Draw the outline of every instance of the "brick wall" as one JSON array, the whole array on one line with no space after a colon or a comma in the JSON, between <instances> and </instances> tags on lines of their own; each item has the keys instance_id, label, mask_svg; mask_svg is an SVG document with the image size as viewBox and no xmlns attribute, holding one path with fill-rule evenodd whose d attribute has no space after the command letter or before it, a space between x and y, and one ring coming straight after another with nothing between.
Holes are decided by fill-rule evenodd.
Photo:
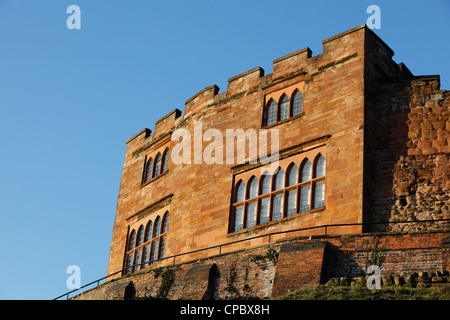
<instances>
[{"instance_id":1,"label":"brick wall","mask_svg":"<svg viewBox=\"0 0 450 320\"><path fill-rule=\"evenodd\" d=\"M310 284L326 283L330 279L336 277L358 277L364 275L366 258L371 255L375 242L378 241L378 248L386 257L381 269L382 275L390 275L405 272L426 272L449 271L450 265L450 231L431 232L360 234L341 236L318 236L311 239L306 237L281 241L274 243L218 255L207 258L160 268L156 265L151 271L145 271L111 281L75 297L75 299L114 299L155 297L162 296L171 299L235 299L241 297L256 297L260 298L276 296Z\"/></svg>"}]
</instances>

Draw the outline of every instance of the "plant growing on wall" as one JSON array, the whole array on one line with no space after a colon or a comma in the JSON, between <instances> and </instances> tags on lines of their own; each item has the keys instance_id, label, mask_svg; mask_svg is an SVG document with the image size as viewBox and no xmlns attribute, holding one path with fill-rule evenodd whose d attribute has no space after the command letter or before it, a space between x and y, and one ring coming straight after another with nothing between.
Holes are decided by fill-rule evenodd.
<instances>
[{"instance_id":1,"label":"plant growing on wall","mask_svg":"<svg viewBox=\"0 0 450 320\"><path fill-rule=\"evenodd\" d=\"M366 261L365 259L366 267L366 271L369 266L374 265L375 265L381 268L381 267L385 260L386 256L385 252L385 248L381 247L379 247L380 243L380 239L378 237L374 237L374 240L370 248L370 251L368 255L366 255Z\"/></svg>"}]
</instances>

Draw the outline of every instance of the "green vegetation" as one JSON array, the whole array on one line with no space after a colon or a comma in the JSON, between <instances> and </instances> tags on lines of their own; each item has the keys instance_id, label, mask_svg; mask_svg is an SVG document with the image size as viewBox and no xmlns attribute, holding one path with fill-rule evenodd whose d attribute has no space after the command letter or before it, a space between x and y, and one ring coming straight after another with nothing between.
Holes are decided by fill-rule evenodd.
<instances>
[{"instance_id":1,"label":"green vegetation","mask_svg":"<svg viewBox=\"0 0 450 320\"><path fill-rule=\"evenodd\" d=\"M312 285L287 294L274 299L279 300L450 300L450 291L448 287L415 288L407 287L383 287L385 288L371 290L365 287L351 286L353 287L336 286Z\"/></svg>"}]
</instances>

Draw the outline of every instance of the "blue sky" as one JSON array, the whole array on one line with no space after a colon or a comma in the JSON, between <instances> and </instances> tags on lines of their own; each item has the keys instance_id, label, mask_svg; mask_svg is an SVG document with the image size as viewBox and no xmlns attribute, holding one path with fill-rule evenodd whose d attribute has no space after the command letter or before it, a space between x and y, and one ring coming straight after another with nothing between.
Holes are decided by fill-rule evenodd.
<instances>
[{"instance_id":1,"label":"blue sky","mask_svg":"<svg viewBox=\"0 0 450 320\"><path fill-rule=\"evenodd\" d=\"M322 53L322 40L364 23L370 15L365 11L373 3L381 8L381 29L375 31L395 52L394 61L405 63L415 75L441 74L441 89L450 89L449 55L450 0L412 1L321 1L266 1L214 1L194 0L186 1L114 0L0 0L0 132L1 136L0 231L0 299L51 299L66 292L67 267L74 264L80 267L82 285L105 275L126 144L126 140L144 128L154 129L154 122L175 108L184 111L184 101L207 86L216 84L225 92L228 78L258 66L271 73L273 59L309 46L315 55ZM73 3L81 8L81 30L68 30L66 8Z\"/></svg>"}]
</instances>

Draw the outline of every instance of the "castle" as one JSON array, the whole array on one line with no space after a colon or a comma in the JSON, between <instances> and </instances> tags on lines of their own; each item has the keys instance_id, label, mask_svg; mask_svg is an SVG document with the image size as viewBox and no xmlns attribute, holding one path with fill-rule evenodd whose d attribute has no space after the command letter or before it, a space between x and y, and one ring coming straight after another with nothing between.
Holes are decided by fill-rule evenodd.
<instances>
[{"instance_id":1,"label":"castle","mask_svg":"<svg viewBox=\"0 0 450 320\"><path fill-rule=\"evenodd\" d=\"M364 261L372 248L375 234L386 252L386 260L381 270L386 274L402 272L449 271L449 229L450 151L449 92L439 89L439 75L414 76L403 63L393 62L394 52L367 26L363 25L323 40L323 53L313 56L309 47L273 60L273 72L266 75L259 66L229 79L227 90L220 93L216 85L206 87L185 102L184 112L175 109L156 122L153 131L145 129L128 139L113 231L107 274L116 281L79 297L120 298L133 291L132 296L149 296L152 285L170 298L228 298L251 291L252 296L265 297L275 296L310 283L323 283L335 277L364 275ZM172 284L162 289L164 270L171 270ZM231 278L231 268L241 271L235 278Z\"/></svg>"}]
</instances>

